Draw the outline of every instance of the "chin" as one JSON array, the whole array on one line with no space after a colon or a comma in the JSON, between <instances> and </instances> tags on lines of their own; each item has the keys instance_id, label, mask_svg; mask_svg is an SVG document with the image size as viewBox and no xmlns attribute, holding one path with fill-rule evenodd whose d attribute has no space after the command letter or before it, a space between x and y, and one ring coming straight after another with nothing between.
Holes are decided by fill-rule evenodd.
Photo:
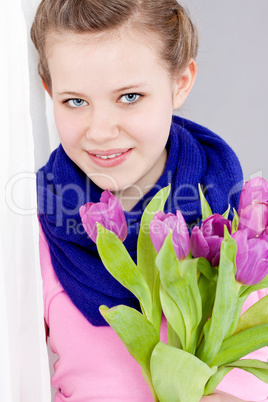
<instances>
[{"instance_id":1,"label":"chin","mask_svg":"<svg viewBox=\"0 0 268 402\"><path fill-rule=\"evenodd\" d=\"M113 193L114 192L119 192L121 189L121 187L113 177L105 174L104 174L91 173L86 175L90 178L90 180L94 182L96 186L97 186L104 191L107 190L108 190Z\"/></svg>"}]
</instances>

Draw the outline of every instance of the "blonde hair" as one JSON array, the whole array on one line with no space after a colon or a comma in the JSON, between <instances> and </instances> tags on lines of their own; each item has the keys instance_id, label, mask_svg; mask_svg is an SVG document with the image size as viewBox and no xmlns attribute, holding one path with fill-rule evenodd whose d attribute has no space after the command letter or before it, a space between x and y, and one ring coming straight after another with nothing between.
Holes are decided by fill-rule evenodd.
<instances>
[{"instance_id":1,"label":"blonde hair","mask_svg":"<svg viewBox=\"0 0 268 402\"><path fill-rule=\"evenodd\" d=\"M147 34L154 33L158 39L159 55L172 75L184 70L191 58L196 59L198 48L198 36L197 31L187 11L175 0L53 0L42 0L37 10L31 30L31 38L39 54L39 61L38 72L49 90L53 89L46 56L46 41L49 33L63 34L67 31L74 33L99 33L120 28L127 24L129 28L138 30Z\"/></svg>"}]
</instances>

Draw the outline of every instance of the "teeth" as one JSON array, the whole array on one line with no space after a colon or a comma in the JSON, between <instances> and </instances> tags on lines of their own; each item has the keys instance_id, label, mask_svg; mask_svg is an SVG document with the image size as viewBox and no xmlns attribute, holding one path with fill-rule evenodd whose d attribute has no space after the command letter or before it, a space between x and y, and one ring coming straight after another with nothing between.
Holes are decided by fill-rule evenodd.
<instances>
[{"instance_id":1,"label":"teeth","mask_svg":"<svg viewBox=\"0 0 268 402\"><path fill-rule=\"evenodd\" d=\"M111 159L121 155L123 153L117 153L119 154L107 155L96 155L96 157L106 160L107 159Z\"/></svg>"}]
</instances>

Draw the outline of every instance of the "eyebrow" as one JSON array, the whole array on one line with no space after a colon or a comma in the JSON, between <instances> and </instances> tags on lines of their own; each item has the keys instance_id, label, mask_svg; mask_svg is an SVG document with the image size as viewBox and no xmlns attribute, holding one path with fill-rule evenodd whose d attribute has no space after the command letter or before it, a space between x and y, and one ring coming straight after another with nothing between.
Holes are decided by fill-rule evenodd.
<instances>
[{"instance_id":1,"label":"eyebrow","mask_svg":"<svg viewBox=\"0 0 268 402\"><path fill-rule=\"evenodd\" d=\"M123 87L120 88L113 91L111 92L115 93L120 92L124 92L129 90L138 89L141 87L147 86L146 85L146 83L142 82L138 82L140 83L134 83L130 85Z\"/></svg>"},{"instance_id":2,"label":"eyebrow","mask_svg":"<svg viewBox=\"0 0 268 402\"><path fill-rule=\"evenodd\" d=\"M66 95L73 96L78 98L82 98L85 97L85 94L75 92L69 91L66 91L62 92L57 92L56 94L61 96Z\"/></svg>"},{"instance_id":3,"label":"eyebrow","mask_svg":"<svg viewBox=\"0 0 268 402\"><path fill-rule=\"evenodd\" d=\"M142 87L146 86L146 83L140 82L138 83L134 83L130 85L113 90L112 93L124 92L127 91L141 88ZM57 95L64 96L62 95L66 95L73 96L79 98L83 98L87 95L84 94L71 91L66 91L62 92L57 92Z\"/></svg>"}]
</instances>

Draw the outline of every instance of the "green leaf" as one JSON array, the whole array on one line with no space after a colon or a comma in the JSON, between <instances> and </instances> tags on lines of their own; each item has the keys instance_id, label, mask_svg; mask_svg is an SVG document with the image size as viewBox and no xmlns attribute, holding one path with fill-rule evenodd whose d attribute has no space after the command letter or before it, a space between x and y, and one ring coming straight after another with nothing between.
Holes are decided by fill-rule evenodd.
<instances>
[{"instance_id":1,"label":"green leaf","mask_svg":"<svg viewBox=\"0 0 268 402\"><path fill-rule=\"evenodd\" d=\"M206 323L210 317L215 298L216 287L217 283L218 271L217 269L212 267L208 260L201 258L197 258L197 268L201 273L198 282L199 293L201 298L201 302L202 310L201 320L194 334L195 340L193 340L194 344L198 346L202 339L201 339L203 328Z\"/></svg>"},{"instance_id":2,"label":"green leaf","mask_svg":"<svg viewBox=\"0 0 268 402\"><path fill-rule=\"evenodd\" d=\"M159 191L153 198L147 206L144 211L141 220L140 228L137 247L137 262L138 268L143 275L150 289L152 294L154 290L155 278L158 271L155 265L155 259L157 254L151 240L150 235L150 224L155 214L159 211L163 211L166 202L170 192L170 186L167 186Z\"/></svg>"},{"instance_id":3,"label":"green leaf","mask_svg":"<svg viewBox=\"0 0 268 402\"><path fill-rule=\"evenodd\" d=\"M240 368L244 370L249 372L254 375L262 381L266 383L268 383L268 363L266 362L261 361L253 359L244 359L228 364L228 366L234 368L232 367Z\"/></svg>"},{"instance_id":4,"label":"green leaf","mask_svg":"<svg viewBox=\"0 0 268 402\"><path fill-rule=\"evenodd\" d=\"M163 211L166 202L170 192L170 185L158 191L157 193L144 210L141 220L140 228L137 246L137 266L145 280L151 292L152 304L152 321L157 331L160 331L161 318L162 314L162 310L160 302L159 289L160 283L158 270L155 263L156 256L157 254L150 237L150 224L155 214L159 211Z\"/></svg>"},{"instance_id":5,"label":"green leaf","mask_svg":"<svg viewBox=\"0 0 268 402\"><path fill-rule=\"evenodd\" d=\"M153 395L155 396L152 384L150 370L150 361L152 352L154 348L159 341L159 337L154 327L144 316L134 309L120 304L119 306L109 309L105 306L101 306L99 310L101 314L117 334L129 352L136 360L142 368L149 386Z\"/></svg>"},{"instance_id":6,"label":"green leaf","mask_svg":"<svg viewBox=\"0 0 268 402\"><path fill-rule=\"evenodd\" d=\"M261 380L267 383L268 381L268 363L257 360L251 359L241 359L243 360L238 360L228 364L228 365L220 367L216 373L211 377L206 385L204 395L209 395L214 392L214 391L218 385L222 380L226 374L234 368L239 368L249 372L256 376Z\"/></svg>"},{"instance_id":7,"label":"green leaf","mask_svg":"<svg viewBox=\"0 0 268 402\"><path fill-rule=\"evenodd\" d=\"M201 296L202 308L202 318L195 334L196 338L196 344L198 345L201 341L201 337L204 325L205 325L211 315L213 305L215 298L216 286L216 282L208 280L204 275L201 275L198 282L199 290Z\"/></svg>"},{"instance_id":8,"label":"green leaf","mask_svg":"<svg viewBox=\"0 0 268 402\"><path fill-rule=\"evenodd\" d=\"M258 326L250 328L231 337L223 341L220 349L216 356L213 360L210 365L212 366L216 365L219 366L226 365L230 363L243 357L252 352L268 345L268 324L263 324Z\"/></svg>"},{"instance_id":9,"label":"green leaf","mask_svg":"<svg viewBox=\"0 0 268 402\"><path fill-rule=\"evenodd\" d=\"M267 295L254 304L248 309L246 310L239 320L236 328L234 334L241 332L252 327L267 323L268 323L268 295Z\"/></svg>"},{"instance_id":10,"label":"green leaf","mask_svg":"<svg viewBox=\"0 0 268 402\"><path fill-rule=\"evenodd\" d=\"M194 312L195 321L193 323L194 325L192 331L192 335L189 343L186 350L191 353L195 354L196 345L198 340L198 336L194 336L194 332L196 331L198 326L201 321L202 317L202 303L198 285L197 276L197 267L200 259L194 259L190 260L188 259L180 262L180 268L182 277L186 279L189 285L190 291L190 296L193 301L191 309L193 315Z\"/></svg>"},{"instance_id":11,"label":"green leaf","mask_svg":"<svg viewBox=\"0 0 268 402\"><path fill-rule=\"evenodd\" d=\"M268 370L268 363L266 362L260 361L256 359L242 359L228 364L227 366L231 367L244 368L244 367L251 368L258 368Z\"/></svg>"},{"instance_id":12,"label":"green leaf","mask_svg":"<svg viewBox=\"0 0 268 402\"><path fill-rule=\"evenodd\" d=\"M130 256L124 245L114 233L108 230L99 224L97 224L98 230L97 242L96 243L100 257L103 263L112 276L135 295L139 301L143 310L146 314L147 318L151 320L152 312L152 303L150 290L145 280Z\"/></svg>"},{"instance_id":13,"label":"green leaf","mask_svg":"<svg viewBox=\"0 0 268 402\"><path fill-rule=\"evenodd\" d=\"M158 333L160 334L160 330L162 315L162 308L160 300L160 276L158 270L156 276L155 280L155 284L152 297L152 321L151 321L155 328Z\"/></svg>"},{"instance_id":14,"label":"green leaf","mask_svg":"<svg viewBox=\"0 0 268 402\"><path fill-rule=\"evenodd\" d=\"M231 205L230 207L230 203L228 207L228 208L224 214L222 216L226 219L228 219L230 211Z\"/></svg>"},{"instance_id":15,"label":"green leaf","mask_svg":"<svg viewBox=\"0 0 268 402\"><path fill-rule=\"evenodd\" d=\"M197 269L208 279L216 283L218 275L218 272L216 268L213 268L209 261L202 257L201 257L197 259Z\"/></svg>"},{"instance_id":16,"label":"green leaf","mask_svg":"<svg viewBox=\"0 0 268 402\"><path fill-rule=\"evenodd\" d=\"M202 218L203 221L209 217L209 216L213 215L212 211L206 199L205 198L201 188L201 186L202 185L198 184L200 199L201 204Z\"/></svg>"},{"instance_id":17,"label":"green leaf","mask_svg":"<svg viewBox=\"0 0 268 402\"><path fill-rule=\"evenodd\" d=\"M224 366L220 368L219 368L217 372L210 378L205 387L204 393L204 397L206 395L209 395L213 393L219 384L228 372L229 372L234 368L232 367L228 367Z\"/></svg>"},{"instance_id":18,"label":"green leaf","mask_svg":"<svg viewBox=\"0 0 268 402\"><path fill-rule=\"evenodd\" d=\"M170 325L179 337L182 347L185 351L186 347L186 329L183 317L181 312L179 308L173 299L170 295L166 290L162 284L160 287L160 297L163 310L165 316Z\"/></svg>"},{"instance_id":19,"label":"green leaf","mask_svg":"<svg viewBox=\"0 0 268 402\"><path fill-rule=\"evenodd\" d=\"M225 339L228 338L234 334L236 328L239 321L243 305L246 299L246 297L240 298L242 297L239 297L236 302L234 306L233 313L233 319L231 323L230 327L225 336Z\"/></svg>"},{"instance_id":20,"label":"green leaf","mask_svg":"<svg viewBox=\"0 0 268 402\"><path fill-rule=\"evenodd\" d=\"M168 339L168 343L170 346L174 346L174 347L182 349L181 348L181 344L180 339L177 334L172 327L169 322L168 320L167 323L167 329Z\"/></svg>"},{"instance_id":21,"label":"green leaf","mask_svg":"<svg viewBox=\"0 0 268 402\"><path fill-rule=\"evenodd\" d=\"M232 223L232 233L236 232L238 229L239 223L239 219L240 219L238 214L236 210L235 209L234 207L233 209L234 215Z\"/></svg>"},{"instance_id":22,"label":"green leaf","mask_svg":"<svg viewBox=\"0 0 268 402\"><path fill-rule=\"evenodd\" d=\"M180 263L180 268L182 277L186 279L188 282L191 292L192 299L194 300L194 304L196 319L196 323L195 325L197 326L201 320L202 316L202 309L201 298L198 285L197 274L197 270L199 266L200 269L200 263L199 259L186 259Z\"/></svg>"},{"instance_id":23,"label":"green leaf","mask_svg":"<svg viewBox=\"0 0 268 402\"><path fill-rule=\"evenodd\" d=\"M204 363L191 354L160 342L155 348L152 354L151 361L151 372L153 384L159 399L162 402L199 402L203 394L205 385L210 377L215 373L216 368L211 369Z\"/></svg>"},{"instance_id":24,"label":"green leaf","mask_svg":"<svg viewBox=\"0 0 268 402\"><path fill-rule=\"evenodd\" d=\"M229 330L233 322L236 309L238 297L238 288L235 279L235 274L236 268L235 263L235 259L237 247L235 241L231 238L226 226L225 229L225 236L221 246L221 254L219 268L219 272L215 299L211 319L204 325L204 338L197 351L196 355L203 361L208 364L213 360L220 348L221 344Z\"/></svg>"},{"instance_id":25,"label":"green leaf","mask_svg":"<svg viewBox=\"0 0 268 402\"><path fill-rule=\"evenodd\" d=\"M185 324L186 332L186 350L190 347L192 331L199 324L197 313L197 309L195 303L195 298L192 293L191 287L186 279L182 277L181 270L181 265L174 251L172 240L172 233L170 232L165 241L156 259L156 263L159 270L161 283L172 298L180 310ZM197 273L196 276L197 281ZM181 341L183 343L182 338Z\"/></svg>"}]
</instances>

